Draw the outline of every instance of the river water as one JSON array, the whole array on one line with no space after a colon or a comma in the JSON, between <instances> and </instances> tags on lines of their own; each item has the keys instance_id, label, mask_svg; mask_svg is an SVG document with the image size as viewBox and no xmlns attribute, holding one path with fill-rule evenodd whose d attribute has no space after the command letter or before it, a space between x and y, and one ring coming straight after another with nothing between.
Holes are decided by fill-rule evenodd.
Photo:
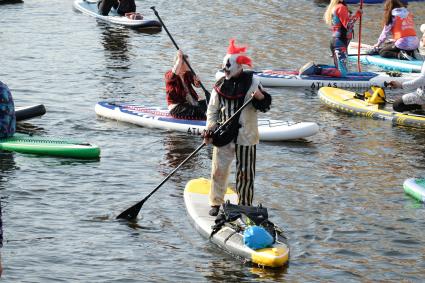
<instances>
[{"instance_id":1,"label":"river water","mask_svg":"<svg viewBox=\"0 0 425 283\"><path fill-rule=\"evenodd\" d=\"M425 162L425 131L392 126L387 122L349 116L331 111L321 104L315 90L272 88L273 109L266 115L275 119L318 122L320 133L301 141L259 144L258 149L255 203L262 203L270 209L271 220L286 230L291 250L290 265L280 270L253 268L224 253L200 236L188 220L183 201L183 188L189 179L209 176L211 149L205 149L187 163L144 204L135 227L114 220L116 215L143 198L174 168L200 144L202 140L181 134L139 127L95 117L94 106L100 100L134 101L148 105L165 106L163 74L172 66L175 49L165 32L150 34L105 24L71 9L73 0L28 0L19 4L0 5L0 79L11 87L17 107L41 103L47 107L47 115L21 125L42 135L86 140L101 146L102 152L100 161L83 161L0 152L0 188L5 236L2 259L5 268L2 280L7 282L276 282L335 281L422 281L425 264L425 207L403 194L402 183L406 178L424 176ZM321 18L326 6L314 1L220 1L138 1L138 9L148 18L155 18L149 7L154 5L182 50L190 54L192 66L210 90L230 37L247 44L256 68L299 67L309 60L331 64L328 51L329 33ZM366 5L364 9L363 42L374 43L378 36L382 5ZM417 26L425 22L425 3L412 3L408 6L415 13Z\"/></svg>"}]
</instances>

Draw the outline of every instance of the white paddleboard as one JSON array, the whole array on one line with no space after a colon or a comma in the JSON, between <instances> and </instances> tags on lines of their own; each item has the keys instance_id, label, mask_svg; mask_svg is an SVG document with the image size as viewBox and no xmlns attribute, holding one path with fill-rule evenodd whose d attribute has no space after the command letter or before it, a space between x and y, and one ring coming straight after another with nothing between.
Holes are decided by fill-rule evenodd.
<instances>
[{"instance_id":1,"label":"white paddleboard","mask_svg":"<svg viewBox=\"0 0 425 283\"><path fill-rule=\"evenodd\" d=\"M96 114L102 117L124 122L135 124L140 126L173 131L185 132L191 135L201 135L205 128L206 121L202 120L195 120L177 119L171 116L168 110L155 107L147 107L139 104L112 102L114 103L104 102L98 102L95 107ZM260 140L265 141L281 141L305 138L316 134L319 130L318 124L311 122L288 122L277 120L261 118L258 122L259 128Z\"/></svg>"},{"instance_id":2,"label":"white paddleboard","mask_svg":"<svg viewBox=\"0 0 425 283\"><path fill-rule=\"evenodd\" d=\"M264 70L254 73L264 87L305 87L317 90L324 86L343 88L364 88L372 86L377 86L384 87L386 82L393 81L391 80L402 82L419 77L415 74L403 74L399 77L394 77L384 72L351 72L345 77L337 78L339 77L334 77L315 75L298 75L298 70L273 69L275 70ZM216 79L220 78L225 74L220 71L216 73Z\"/></svg>"},{"instance_id":3,"label":"white paddleboard","mask_svg":"<svg viewBox=\"0 0 425 283\"><path fill-rule=\"evenodd\" d=\"M108 16L103 16L98 13L97 1L89 0L75 0L73 5L75 9L87 15L94 17L103 21L111 23L125 26L133 28L161 29L162 27L160 22L155 20L141 19L143 20L133 20L128 18L124 16L120 16L114 9L111 9Z\"/></svg>"},{"instance_id":4,"label":"white paddleboard","mask_svg":"<svg viewBox=\"0 0 425 283\"><path fill-rule=\"evenodd\" d=\"M424 61L415 59L411 61L407 60L403 60L392 58L385 58L377 54L373 55L366 55L373 47L370 45L365 44L361 44L360 54L365 54L360 56L361 63L366 64L374 65L386 70L398 71L403 72L420 72ZM348 57L350 61L358 61L358 42L351 42L348 47L347 51L349 55Z\"/></svg>"}]
</instances>

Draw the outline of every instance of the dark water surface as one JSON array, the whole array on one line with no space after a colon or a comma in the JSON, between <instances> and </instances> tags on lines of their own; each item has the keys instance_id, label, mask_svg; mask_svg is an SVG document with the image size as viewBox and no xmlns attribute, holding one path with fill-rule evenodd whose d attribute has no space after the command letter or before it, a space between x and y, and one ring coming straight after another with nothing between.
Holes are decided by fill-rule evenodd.
<instances>
[{"instance_id":1,"label":"dark water surface","mask_svg":"<svg viewBox=\"0 0 425 283\"><path fill-rule=\"evenodd\" d=\"M182 134L165 132L96 118L93 105L100 100L136 101L144 104L165 106L163 74L172 65L175 49L165 32L149 34L105 24L73 10L71 0L28 0L20 4L0 5L0 80L10 85L17 106L44 103L48 112L43 118L29 121L25 127L36 127L39 134L83 139L98 144L102 150L102 160L92 162L0 152L0 182L5 238L2 255L5 268L2 280L8 282L188 282L250 281L275 282L331 281L340 282L404 280L423 281L425 234L424 205L414 201L403 193L402 184L406 178L425 175L425 131L392 126L386 122L348 116L330 111L321 104L315 92L299 89L272 89L274 107L268 116L282 120L315 121L320 125L320 133L304 141L259 144L255 201L269 206L272 220L287 231L291 250L290 265L282 270L267 270L250 267L218 250L199 235L187 219L182 196L185 183L192 178L209 176L211 150L204 150L189 162L144 205L136 228L114 220L116 215L144 197L176 166L202 142ZM215 70L221 64L230 36L250 46L249 54L257 67L299 67L308 60L329 64L328 50L329 32L321 19L325 7L313 1L202 1L139 1L139 9L147 17L154 18L148 7L154 4L180 47L191 56L192 65L208 88L212 86ZM365 7L363 42L373 43L378 36L382 5ZM425 22L425 3L411 3L409 8L415 12L417 26Z\"/></svg>"}]
</instances>

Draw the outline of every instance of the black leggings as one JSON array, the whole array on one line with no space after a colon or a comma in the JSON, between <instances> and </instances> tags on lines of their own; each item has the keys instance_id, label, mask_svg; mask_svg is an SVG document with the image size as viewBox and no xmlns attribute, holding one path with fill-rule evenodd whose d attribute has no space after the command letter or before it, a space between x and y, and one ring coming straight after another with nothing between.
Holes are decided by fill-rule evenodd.
<instances>
[{"instance_id":1,"label":"black leggings","mask_svg":"<svg viewBox=\"0 0 425 283\"><path fill-rule=\"evenodd\" d=\"M389 43L384 44L384 45L379 51L379 55L385 58L393 58L402 59L404 58L400 58L399 54L401 50L402 49L397 48L394 43L389 42ZM410 51L404 50L407 54L413 57L413 51Z\"/></svg>"},{"instance_id":2,"label":"black leggings","mask_svg":"<svg viewBox=\"0 0 425 283\"><path fill-rule=\"evenodd\" d=\"M206 115L207 105L205 100L200 100L202 101L198 101L198 105L192 105L189 103L182 103L175 106L170 112L170 113L173 117L181 119L198 120L206 120Z\"/></svg>"},{"instance_id":3,"label":"black leggings","mask_svg":"<svg viewBox=\"0 0 425 283\"><path fill-rule=\"evenodd\" d=\"M401 97L400 97L393 102L393 110L399 112L409 111L418 110L422 109L422 106L418 104L412 104L406 105L403 101Z\"/></svg>"},{"instance_id":4,"label":"black leggings","mask_svg":"<svg viewBox=\"0 0 425 283\"><path fill-rule=\"evenodd\" d=\"M135 12L136 10L136 5L134 0L119 0L121 1L115 0L99 0L97 4L98 6L99 14L106 16L108 15L112 7L115 9L117 9L117 13L122 16L126 13Z\"/></svg>"}]
</instances>

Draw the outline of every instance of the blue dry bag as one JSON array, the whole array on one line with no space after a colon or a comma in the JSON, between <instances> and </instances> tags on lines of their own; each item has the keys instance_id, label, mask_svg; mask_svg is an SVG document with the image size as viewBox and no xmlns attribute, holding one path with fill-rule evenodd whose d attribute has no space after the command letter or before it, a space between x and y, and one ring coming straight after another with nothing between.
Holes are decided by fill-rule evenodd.
<instances>
[{"instance_id":1,"label":"blue dry bag","mask_svg":"<svg viewBox=\"0 0 425 283\"><path fill-rule=\"evenodd\" d=\"M270 247L274 242L274 240L270 233L266 231L263 227L259 226L251 226L247 228L246 228L243 235L244 244L250 248L255 250L258 249Z\"/></svg>"}]
</instances>

